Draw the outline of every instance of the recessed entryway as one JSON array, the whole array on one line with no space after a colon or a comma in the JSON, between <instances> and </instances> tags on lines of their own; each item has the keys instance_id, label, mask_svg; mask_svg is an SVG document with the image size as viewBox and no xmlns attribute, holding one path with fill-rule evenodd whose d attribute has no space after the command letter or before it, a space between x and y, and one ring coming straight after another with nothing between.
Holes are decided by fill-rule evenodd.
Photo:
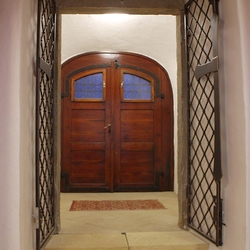
<instances>
[{"instance_id":1,"label":"recessed entryway","mask_svg":"<svg viewBox=\"0 0 250 250\"><path fill-rule=\"evenodd\" d=\"M174 74L170 74L172 81L174 78L176 82L176 65L177 67L176 61L171 61L169 56L166 57L163 47L168 49L171 47L171 53L174 53L175 55L176 44L174 44L174 46L166 46L165 42L170 40L169 37L169 29L167 29L167 32L163 33L167 36L164 39L159 39L160 33L155 36L153 34L153 32L150 32L150 34L149 38L144 38L143 43L144 48L146 43L146 47L150 50L147 51L151 52L157 50L158 56L159 54L161 58L165 58L169 64L169 67L169 68L174 67ZM164 96L168 96L163 93L160 92L158 88L154 86L153 91L151 88L151 93L154 92L153 98L155 98L155 97L164 100ZM158 61L159 66L160 65L162 65L163 66L157 68L164 68L164 64L166 69L167 68L165 64L166 63L161 63L160 64L161 60L154 59L156 58L151 54L150 56L150 53L145 52L141 54L149 54L149 56L147 57L155 58L151 60ZM57 226L56 232L57 230L59 233L59 226L60 228L59 221L57 218L56 222ZM59 86L58 89L62 95L63 98L64 96L64 88L62 91ZM111 124L109 123L108 122L106 126L106 123L103 128L107 126L109 127L107 127L106 131L109 133L109 128L111 127L107 125ZM175 30L174 34L176 34L176 27L177 26L173 25L170 27L174 30ZM56 197L56 201L58 205L56 205L56 208L60 207L59 206L59 202L58 204L59 197ZM151 29L152 31L157 30L157 27L163 27L163 25L157 25L156 28ZM164 42L162 44L161 42L161 46L164 43L164 46L159 47L158 45L160 40ZM58 209L56 209L56 215L58 219L59 217ZM118 63L119 65L119 60L116 64L116 60L111 62L115 65ZM155 179L154 177L155 183L159 183L158 178L158 181L156 177ZM150 76L153 78L153 81L157 82L155 77ZM74 38L70 36L67 38L70 38L73 42ZM151 46L155 43L154 49L151 49ZM168 175L169 177L169 167L168 169L167 167L168 171L165 172L168 172L166 176ZM59 41L61 41L60 39L60 35L61 33L59 31ZM154 42L153 44L152 42L152 37L154 37ZM163 127L167 124L165 124L162 126L161 122L160 123L162 128ZM131 42L132 46L134 43L131 41L130 40L129 43ZM160 134L159 133L155 134L159 137ZM161 172L158 176L162 177L161 174L162 176ZM58 142L60 141L60 137L58 137ZM59 160L61 157L58 155L57 155ZM161 109L156 109L154 110L158 110L156 113ZM130 62L127 64L129 65L132 63ZM152 70L145 70L149 72ZM71 98L75 98L75 96L72 97L72 94L71 97ZM169 99L167 100L172 100L172 97ZM149 44L150 43L149 49L147 46L149 45ZM147 80L151 81L152 79L151 80L146 78ZM136 64L132 66L136 67ZM168 154L165 154L165 158L167 155ZM166 24L164 20L164 25ZM142 47L140 43L140 48ZM176 101L176 98L173 99ZM173 106L176 108L176 105ZM59 64L60 66L58 67L61 67L61 65ZM60 104L60 100L58 103ZM172 137L171 142L173 138L174 137ZM159 152L158 150L158 154L159 156ZM174 19L176 18L174 17L173 17ZM146 23L145 23L146 25L148 24ZM60 144L56 145L59 146L59 145ZM177 187L176 184L175 187ZM162 22L164 19L163 17L163 19ZM175 35L174 38L175 40ZM144 67L139 67L142 68ZM143 74L145 73L144 71ZM175 122L176 124L176 119ZM172 173L173 175L173 170ZM176 175L175 178L176 180ZM173 183L173 178L172 181Z\"/></svg>"},{"instance_id":2,"label":"recessed entryway","mask_svg":"<svg viewBox=\"0 0 250 250\"><path fill-rule=\"evenodd\" d=\"M99 148L100 150L104 150L105 152L102 152L99 154L98 161L100 161L100 158L104 163L102 171L99 171L100 169L95 169L95 171L92 172L91 168L86 168L90 170L89 172L92 174L93 172L96 172L98 176L96 180L96 174L94 178L93 176L77 176L76 173L73 171L73 174L69 171L64 173L65 183L68 183L72 184L72 179L76 189L76 187L79 183L83 183L85 185L87 183L89 185L89 183L91 184L93 182L90 181L91 179L96 181L94 181L94 185L101 184L98 188L107 188L108 191L114 191L117 188L120 190L117 191L122 191L120 188L124 188L123 191L126 191L126 189L130 188L131 186L135 186L135 183L133 181L137 181L139 178L134 178L133 181L131 181L131 178L128 178L123 176L123 172L128 173L128 175L131 175L131 172L129 171L123 171L125 169L121 170L123 168L119 167L116 169L115 164L107 164L109 168L106 168L106 162L115 163L116 153L120 156L122 156L122 145L123 142L122 139L121 132L117 138L116 133L114 131L112 135L111 128L113 124L118 124L119 120L114 122L108 122L107 124L106 121L108 116L112 116L112 114L117 114L115 111L117 109L118 111L118 116L122 117L121 113L122 113L121 109L119 109L121 106L130 106L130 105L121 105L122 102L119 105L120 107L117 108L116 105L112 105L112 101L114 104L117 104L115 100L116 98L112 99L106 99L110 101L110 108L111 112L108 112L108 109L105 109L102 122L106 122L101 125L103 126L104 133L105 134L106 132L112 136L110 136L110 139L107 140L97 141L98 143L101 143ZM179 181L182 185L180 189L179 199L180 198L180 223L179 224L183 226L187 223L185 223L187 218L186 219L183 218L185 217L187 211L187 199L189 199L191 195L191 192L186 192L186 189L188 191L192 190L192 188L188 188L190 186L186 185L187 180L187 169L186 167L188 158L187 156L187 147L186 150L182 148L185 148L187 145L187 139L186 136L188 133L184 133L187 126L187 119L186 120L185 113L187 113L187 108L184 108L183 96L181 95L188 90L185 88L185 86L180 86L186 83L184 76L183 79L179 81L180 91L178 91L178 105L180 108L178 110L180 114L178 117L181 117L177 119L180 121L180 125L178 127L176 122L176 129L177 127L180 128L180 131L178 130L178 133L180 141L174 145L179 145L178 148L181 147L181 153L177 155L181 157L178 157L178 166L179 166ZM53 91L51 91L52 88L47 88L48 85L47 82L49 82L52 87L53 87L54 78L53 77L54 72L52 72L53 66L54 66L53 55L49 58L51 62L47 62L46 58L44 59L44 53L42 57L38 58L38 67L39 67L39 72L41 73L42 76L40 80L38 78L38 82L41 80L41 83L37 92L41 95L41 98L39 99L38 97L38 102L37 105L37 111L39 107L46 108L52 107L53 108L54 99L51 98L50 106L48 105L49 101L44 98L53 97ZM42 163L55 163L53 162L54 158L50 157L50 158L46 156L52 156L56 149L53 147L53 141L51 139L52 133L51 131L52 126L45 126L42 124L41 129L37 131L39 132L39 140L37 140L37 146L41 145L42 154L39 155L41 157L39 159ZM216 243L218 245L222 244L221 237L221 232L222 232L221 227L222 227L222 220L221 219L221 205L220 195L216 196L218 199L215 201L213 197L215 196L211 195L212 203L217 203L215 205L207 206L209 210L209 214L211 214L210 220L213 225L212 226L214 227L218 225L218 222L220 222L218 229L219 234L218 235L216 230L216 234L213 235L220 236L216 238ZM85 162L82 164L82 161L84 161L92 157L94 159L93 155L95 154L93 152L90 152L90 155L87 155L91 149L88 148L90 146L88 145L83 145L83 149L85 146L87 146L87 150L86 149L83 150L85 154L86 153L87 157L82 156L82 152L78 155L78 152L81 151L80 148L76 147L77 152L71 152L70 156L67 157L71 158L71 164L73 159L73 164L76 163L84 167L84 165L87 165ZM71 84L70 89L71 89L71 94L70 93L71 101L80 102L80 100L76 100L76 99L88 99L89 97L81 96L80 98L78 94L83 91L78 91L77 88L75 88L76 85L78 85L78 79L82 86L82 79L86 77L89 78L89 75L81 75L80 78L72 78L73 84ZM38 123L40 125L39 121L44 122L45 119L45 124L53 125L54 123L54 116L52 114L57 112L52 113L51 109L39 109L38 119ZM69 143L66 143L62 148L70 147L71 151L72 151L72 144L75 143L75 141L72 141L72 138L79 138L76 132L79 132L77 129L75 130L74 127L79 128L82 127L81 121L80 123L77 121L70 120L71 133L69 137L71 138L71 140L68 141ZM161 161L161 157L155 157L155 155L160 155L160 151L162 151L162 146L160 150L156 147L155 149L155 145L160 145L161 143L159 139L149 142L152 143L153 147L151 147L151 156L154 156L154 157L151 157L151 163L153 164ZM150 182L151 186L155 186L161 187L161 185L165 185L165 182L161 184L161 181L159 181L159 178L157 179L155 176L157 175L161 177L166 175L163 171L158 172L150 171L154 173L151 178L147 179L146 184L148 184L147 182ZM157 87L152 88L153 85L152 82L149 78L146 77L142 80L147 82L148 81L150 84L145 84L151 89L149 92L151 96L148 100L149 102L153 102L156 96L153 93L157 93ZM41 192L44 196L41 198L45 200L46 209L52 208L54 212L58 207L59 204L56 204L55 209L54 209L53 202L49 203L46 196L48 192L43 190L45 186L42 181ZM218 16L217 13L218 8L216 8L217 2L207 2L207 6L210 9L210 14L215 14L213 15L213 21L216 21L218 23ZM189 75L189 78L195 79L195 77L197 78L197 75L193 74L194 72L193 68L197 68L198 65L199 67L203 65L203 60L197 60L197 62L195 60L194 65L188 64L188 66L191 73L191 76ZM159 123L156 123L154 121L152 123L157 126L150 127L153 132L153 137L159 137L163 134L157 133L157 131L159 132L159 126L160 123L163 128L161 119L159 119L160 116L156 116L156 120L158 120ZM193 25L195 29L193 33L196 33L197 23L199 25L200 20L200 15L198 14L198 19L195 19L197 21L191 22L191 26L189 27L187 26L187 37L193 37L190 32L192 31ZM41 40L41 49L43 53L45 50L53 54L53 46L55 43L49 43L49 45L52 45L52 48L46 46L47 43L44 43L43 39ZM147 41L151 44L152 38L156 38L158 46L159 39L158 39L159 33L155 36L150 33L150 36L148 40L144 38L144 34L139 33L142 35L140 38L143 37L144 39L140 39L143 42L140 45L143 44ZM196 50L194 50L191 47L188 47L188 51L190 49L190 53L188 54L188 58L190 58L190 53L192 54L193 58L201 58L203 53L200 53L200 50L198 50L198 55L196 55ZM126 91L123 91L123 89L121 87L120 92L115 91L115 87L114 87L114 93L117 93L121 97L121 101L126 102L127 101ZM205 57L209 55L210 56L211 46L214 45L216 47L216 45L213 40L213 44L211 39L207 39L208 36L205 35L205 41L209 40L210 45L206 47L206 50L209 47L209 54L205 53ZM196 6L198 3L194 1L189 1L188 4L185 7L187 11L189 7L196 10ZM208 32L206 34L210 33L211 19L209 16L206 16L206 20L208 20L206 28L208 27ZM122 159L131 159L131 151L128 157L118 157L121 160L116 162L118 162L118 166L120 164L122 165ZM104 91L104 87L102 87L101 96L103 102L106 98L105 94L107 93ZM121 126L114 126L115 131L125 132L125 130L122 129ZM111 68L112 66L117 69L117 65L119 65L119 62L116 60L111 63ZM130 74L130 77L132 74L127 72L123 72L119 74L122 75L122 77L119 78L120 80L124 78L123 76ZM149 51L155 51L157 46L153 46L154 47L149 50L144 55L151 56L149 55ZM38 213L37 219L41 217L40 214L45 217L45 222L47 222L47 218L43 215L46 214L42 212L40 214ZM49 20L49 25L55 24L50 21L55 17L55 15L48 15L49 17L52 17L52 19ZM183 69L185 75L186 70L185 67L183 66L182 63L179 63L180 68ZM160 96L161 99L164 99L164 93L160 93L161 91L158 92L159 94L157 97ZM96 39L96 40L89 39L91 42L97 41L97 44L103 44L100 42L100 40ZM185 38L181 38L179 45L178 45L180 49L181 44L184 42ZM92 72L94 75L96 73L98 74L98 78L100 73L106 75L105 71L102 72ZM106 31L109 26L105 26L103 30L105 35L107 34ZM58 153L55 160L58 163L60 158ZM42 180L43 181L45 178L37 175L39 181ZM152 110L156 111L156 113L160 110L154 107L154 103ZM51 177L50 172L48 173L47 168L46 171L43 171L43 173L47 174L48 173L49 177ZM193 8L188 5L192 3L196 4L195 7ZM50 221L54 219L51 212L49 218ZM211 227L208 226L207 234L210 234ZM201 117L204 115L206 106L204 110L202 108ZM199 206L197 210L195 210L195 215L199 209L203 209L202 206ZM201 145L202 148L201 151L203 152L203 145L202 146L200 142L200 139L198 139L198 144ZM199 181L198 188L203 187L202 182L201 183ZM179 27L180 29L177 30L179 31L179 35L182 33L181 30L183 30L182 27ZM199 6L201 12L204 13L203 11L203 3L202 6ZM70 40L74 42L75 40L73 36L72 37L69 36ZM198 226L200 227L200 218L197 218ZM55 229L53 228L54 224L52 224L52 227L49 228L51 232ZM53 32L54 34L55 28L52 25L51 32ZM102 86L106 86L106 82L103 82L102 80L101 84ZM200 205L202 202L198 199L198 203L196 198L196 203ZM69 167L72 172L72 169L75 167L72 164ZM105 150L106 145L110 144L110 147L108 146L107 152ZM88 117L91 113L91 112L86 115L84 114L83 117ZM197 48L198 44L192 44L193 47ZM121 147L117 147L119 151L116 152L116 145L121 146ZM141 78L137 74L133 75L133 77L136 76L137 78ZM79 117L82 115L73 117L76 118L76 120L79 120ZM39 104L40 99L44 102L41 105ZM57 134L58 142L60 141L60 136ZM160 26L158 26L154 30L158 31ZM200 35L198 35L198 39L195 39L195 41L199 41ZM206 58L205 63L209 61L210 58ZM84 125L88 123L89 120L85 120ZM94 123L92 123L90 125L91 128L94 127ZM218 218L216 220L213 215L216 214ZM119 25L119 30L120 28L125 27L123 25ZM135 34L137 33L132 34L132 36L135 36L136 38L139 38ZM44 19L44 16L40 19L42 23ZM55 100L57 102L59 108L60 101ZM44 135L45 134L47 137L45 138L48 139L46 141L44 139ZM185 136L185 139L181 139L181 135ZM100 149L102 145L104 143L104 149ZM199 172L194 170L195 176ZM114 49L113 45L115 43L111 44L111 47L109 47ZM175 96L176 98L173 99L176 101L177 104L177 95ZM53 192L58 194L58 189ZM129 33L132 33L130 28L128 29ZM184 60L182 60L182 57L179 58L183 61L183 65L185 63ZM181 145L179 143L184 142L185 145ZM51 179L54 185L54 179L52 177ZM145 187L145 183L142 184L143 189ZM58 65L61 67L60 59ZM125 117L131 117L129 115L126 114ZM144 143L145 141L139 141L139 143ZM219 161L219 150L217 156ZM184 23L180 21L179 24L181 25ZM49 26L46 26L45 29L49 29ZM182 70L179 70L178 73L180 73L180 76ZM197 84L197 79L194 81L196 85ZM50 145L49 141L51 142L51 148L48 147ZM125 147L124 151L128 150L128 148ZM100 27L98 23L95 27ZM49 38L53 38L53 35L49 36ZM106 78L102 76L101 78L103 80ZM116 86L116 84L111 84L111 86ZM86 110L86 107L82 108L82 110ZM47 122L47 118L52 118ZM209 145L213 138L209 140ZM128 165L133 162L132 161L128 162ZM202 195L207 194L202 191ZM211 241L215 242L213 238L211 238ZM217 51L217 48L215 48L214 53ZM154 58L154 56L152 58L157 61L157 58ZM124 81L121 83L121 85L125 84ZM62 94L64 98L66 95L63 93ZM54 150L53 152L51 151L47 152L51 149ZM60 32L59 32L59 42L60 40ZM42 88L44 83L46 87ZM89 189L89 187L80 187ZM217 27L215 24L215 32ZM84 33L84 36L86 38L86 33ZM121 43L118 41L119 47ZM81 53L85 52L83 50L81 50ZM133 65L133 67L138 67L136 65ZM80 132L85 132L85 130L82 130ZM93 149L95 145L91 144L91 146L93 146ZM178 12L179 15L181 15L181 12ZM214 35L218 33L216 32L213 33ZM163 39L164 42L168 39ZM163 48L166 48L166 43ZM217 77L215 77L215 80L218 80ZM210 83L210 78L207 78ZM124 184L129 184L125 187ZM50 191L50 196L53 198ZM48 33L48 32L44 32L42 34ZM204 88L201 89L206 92ZM184 164L180 164L180 162L183 162ZM59 172L55 171L57 175ZM122 172L122 179L120 173ZM212 177L208 177L212 179L212 181L215 181L212 179ZM46 181L46 188L48 186ZM201 218L201 221L203 222L203 218ZM165 68L168 69L168 67L164 66ZM209 74L212 73L210 71L208 72ZM46 131L46 133L43 133L44 130ZM127 10L125 12L131 12ZM202 29L201 32L205 32ZM188 46L189 46L189 42L187 42ZM109 94L113 92L107 92ZM100 99L100 96L96 97ZM200 125L198 125L197 131ZM196 135L196 129L194 130ZM125 138L129 138L126 135ZM200 152L197 150L194 152ZM163 154L165 158L167 156ZM110 155L111 157L105 157ZM210 161L208 165L210 167ZM76 167L74 170L76 170L78 168ZM219 179L221 175L218 175ZM71 189L71 186L69 186L69 189ZM218 190L220 190L220 187L218 187ZM204 197L201 197L203 201ZM56 199L56 202L58 202L58 199ZM192 228L194 225L190 225ZM191 14L192 17L195 15ZM212 123L209 122L210 126ZM38 154L40 151L37 150ZM185 220L183 223L182 219ZM58 16L60 20L60 15ZM76 32L74 34L79 34ZM109 38L114 38L109 36ZM87 51L92 51L88 49ZM122 51L127 51L127 50L122 50ZM200 84L198 83L198 86L200 86ZM150 105L145 105L145 106L150 106ZM211 110L213 111L213 106ZM183 119L184 122L180 120ZM45 141L45 146L44 146L44 141ZM57 146L59 147L59 142ZM109 151L111 154L107 153ZM75 159L75 154L77 159ZM149 156L144 154L144 156ZM203 164L201 164L203 169ZM143 10L140 13L143 13ZM125 38L122 36L122 39ZM160 50L163 54L163 51ZM181 50L184 53L184 50ZM217 72L217 69L214 70ZM203 92L200 94L203 95ZM135 111L138 107L135 108ZM106 116L106 113L109 114ZM50 114L50 117L47 115ZM210 117L213 117L213 114ZM115 141L118 140L118 143ZM129 141L130 144L132 141ZM142 147L139 149L142 150ZM147 174L150 173L147 171ZM134 45L133 43L129 43ZM98 49L98 51L102 51ZM40 55L40 51L38 51ZM177 71L175 71L175 75ZM198 100L200 99L198 96ZM96 107L92 109L96 109ZM194 110L198 110L198 108ZM216 117L220 117L217 115ZM165 130L163 129L161 132ZM132 151L131 148L129 150ZM50 164L50 166L54 166ZM202 177L202 181L204 178ZM155 185L160 183L159 185ZM191 204L191 208L192 208L192 204ZM212 209L214 206L214 210ZM204 233L201 231L200 233ZM206 237L210 237L211 235ZM135 191L134 189L131 190ZM53 9L53 12L55 9ZM91 28L94 28L91 26ZM96 37L99 38L99 36ZM215 38L215 36L212 37ZM191 40L194 40L193 38ZM113 78L115 78L114 75ZM40 93L39 90L41 90ZM148 123L145 122L148 125ZM217 128L219 128L218 125ZM219 130L216 131L219 132ZM216 133L218 135L219 133ZM93 143L93 141L90 142ZM218 145L219 143L215 145ZM138 150L138 148L135 147ZM210 150L213 152L213 150ZM155 168L156 169L159 170L159 169ZM217 169L220 170L220 168ZM204 173L203 170L202 173ZM118 174L115 173L118 172ZM213 172L211 176L213 175ZM122 184L121 186L119 184ZM191 221L193 223L194 221ZM143 29L144 32L145 30ZM180 83L182 82L183 84ZM112 110L114 111L113 113ZM204 158L202 157L203 160ZM197 192L195 191L196 194ZM39 236L39 231L38 236ZM177 91L175 93L177 93ZM152 168L150 170L152 170Z\"/></svg>"}]
</instances>

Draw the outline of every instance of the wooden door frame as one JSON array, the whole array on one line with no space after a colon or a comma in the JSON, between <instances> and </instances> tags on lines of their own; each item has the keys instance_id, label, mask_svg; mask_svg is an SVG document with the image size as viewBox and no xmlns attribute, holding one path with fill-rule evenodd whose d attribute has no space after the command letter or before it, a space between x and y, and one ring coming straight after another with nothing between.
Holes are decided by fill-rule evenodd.
<instances>
[{"instance_id":1,"label":"wooden door frame","mask_svg":"<svg viewBox=\"0 0 250 250\"><path fill-rule=\"evenodd\" d=\"M119 117L120 111L124 111L132 108L131 104L139 106L145 110L149 110L146 107L153 111L154 115L160 116L160 122L154 123L154 141L155 149L153 150L155 159L154 168L154 183L141 185L142 183L137 182L129 185L124 182L119 187L120 179L117 183L117 176L116 167L109 173L112 175L105 174L105 181L109 180L110 187L95 183L92 189L85 183L79 186L75 183L71 183L71 172L68 166L72 164L68 161L70 152L70 147L62 148L63 155L61 162L63 170L62 173L63 180L61 188L63 192L94 191L135 191L133 190L142 191L172 191L174 187L174 121L173 98L173 90L169 75L165 68L153 59L141 54L129 52L87 52L72 57L65 61L61 66L62 72L61 82L62 94L61 96L64 100L61 107L62 111L62 119L61 124L69 128L71 123L70 112L75 104L71 97L71 80L85 72L89 72L90 68L99 72L103 70L109 79L116 79L117 76L112 78L111 74L117 74L121 77L122 72L132 72L139 75L150 78L154 85L153 102L125 102L113 96L119 96L122 78L115 82L111 80L106 86L106 93L111 99L105 98L105 104L107 100L120 110L114 117ZM70 144L69 134L71 130L62 128L61 137L62 135L62 147ZM115 123L115 127L120 127L119 119L115 121L109 118L107 122ZM116 93L108 91L109 87L115 83L114 91L119 91ZM119 137L121 127L111 137ZM90 105L90 102L78 102L78 105ZM110 166L120 166L118 162L113 162ZM100 102L91 104L100 106ZM119 148L121 153L127 150ZM120 147L119 142L115 149ZM161 137L156 136L160 133ZM114 154L118 157L119 153ZM116 183L118 186L112 186ZM111 105L107 105L105 109ZM159 144L156 144L157 140Z\"/></svg>"},{"instance_id":2,"label":"wooden door frame","mask_svg":"<svg viewBox=\"0 0 250 250\"><path fill-rule=\"evenodd\" d=\"M186 191L188 180L187 176L188 168L188 127L187 92L186 77L187 77L185 45L184 18L184 1L180 0L160 1L157 2L157 6L150 0L140 0L139 8L133 6L133 2L129 1L130 7L126 7L116 6L115 1L111 1L114 7L109 3L112 6L103 6L106 4L102 3L95 5L91 5L92 2L87 0L83 1L70 1L71 5L67 4L67 0L57 0L57 30L56 41L57 45L56 50L55 77L56 107L57 111L55 117L55 131L56 135L55 148L57 162L55 172L55 211L56 231L59 232L60 228L60 178L61 168L60 164L61 152L61 119L60 115L61 111L61 32L61 20L62 14L72 14L76 13L87 14L121 13L144 15L151 14L176 15L177 24L176 28L177 34L177 61L177 114L175 114L177 117L177 143L175 147L177 150L177 172L175 173L178 177L178 195L179 217L179 226L185 230L187 227L187 202Z\"/></svg>"}]
</instances>

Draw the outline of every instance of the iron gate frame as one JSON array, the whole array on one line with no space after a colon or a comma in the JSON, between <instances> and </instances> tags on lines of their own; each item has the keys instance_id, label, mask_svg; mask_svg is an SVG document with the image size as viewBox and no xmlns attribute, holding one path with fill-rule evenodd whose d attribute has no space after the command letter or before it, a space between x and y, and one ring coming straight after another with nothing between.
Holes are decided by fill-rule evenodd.
<instances>
[{"instance_id":1,"label":"iron gate frame","mask_svg":"<svg viewBox=\"0 0 250 250\"><path fill-rule=\"evenodd\" d=\"M187 66L188 96L188 136L189 140L188 151L188 185L187 189L188 209L188 226L218 246L222 246L222 224L223 226L222 213L221 184L222 173L221 166L220 117L218 63L218 27L219 17L218 0L189 0L185 5L185 27ZM207 84L210 84L211 91L208 95L206 92ZM201 103L204 98L209 100L203 108ZM207 130L212 130L213 135L209 138L207 134ZM209 27L205 32L206 22L210 22ZM207 125L202 127L204 120L204 116L207 121ZM211 114L207 114L206 110L210 106ZM211 160L207 155L212 152L213 155ZM200 40L203 35L204 40L202 45ZM200 55L196 55L197 50L201 50ZM208 51L204 51L206 46L209 47ZM204 60L204 53L206 59L202 63L202 56ZM199 177L199 171L204 175ZM200 89L201 94L198 93L198 86ZM205 20L199 20L202 16ZM203 168L207 163L207 168ZM194 123L198 123L197 127ZM206 10L204 6L208 7ZM205 165L203 162L205 158ZM197 61L196 65L193 64Z\"/></svg>"},{"instance_id":2,"label":"iron gate frame","mask_svg":"<svg viewBox=\"0 0 250 250\"><path fill-rule=\"evenodd\" d=\"M55 230L55 182L54 176L55 166L55 140L54 136L55 130L54 118L55 106L54 80L55 64L55 52L56 20L56 5L55 0L38 0L37 31L37 43L36 66L36 211L34 217L34 221L36 224L36 249L39 250L43 247Z\"/></svg>"}]
</instances>

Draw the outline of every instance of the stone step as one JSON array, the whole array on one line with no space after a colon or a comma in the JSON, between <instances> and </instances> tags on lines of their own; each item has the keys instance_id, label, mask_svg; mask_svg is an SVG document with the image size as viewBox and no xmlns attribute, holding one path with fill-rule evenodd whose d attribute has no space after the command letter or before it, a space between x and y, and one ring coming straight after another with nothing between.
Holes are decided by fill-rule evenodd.
<instances>
[{"instance_id":1,"label":"stone step","mask_svg":"<svg viewBox=\"0 0 250 250\"><path fill-rule=\"evenodd\" d=\"M155 232L131 232L119 234L115 233L99 234L63 234L53 235L50 241L46 246L44 250L208 250L208 245L200 239L189 232L179 230L181 231Z\"/></svg>"}]
</instances>

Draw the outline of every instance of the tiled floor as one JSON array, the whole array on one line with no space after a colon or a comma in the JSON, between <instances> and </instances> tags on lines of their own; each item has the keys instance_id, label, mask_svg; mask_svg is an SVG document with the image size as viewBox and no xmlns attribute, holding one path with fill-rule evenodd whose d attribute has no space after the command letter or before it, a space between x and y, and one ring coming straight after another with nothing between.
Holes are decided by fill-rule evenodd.
<instances>
[{"instance_id":1,"label":"tiled floor","mask_svg":"<svg viewBox=\"0 0 250 250\"><path fill-rule=\"evenodd\" d=\"M177 225L178 221L178 214L177 195L172 192L163 192L141 193L137 193L80 193L76 194L72 193L65 193L61 194L61 230L59 235L54 235L46 247L45 250L131 250L166 250L207 250L209 246L193 235L180 229ZM156 210L113 211L69 211L71 204L73 200L84 200L116 200L147 199L157 199L168 209Z\"/></svg>"},{"instance_id":2,"label":"tiled floor","mask_svg":"<svg viewBox=\"0 0 250 250\"><path fill-rule=\"evenodd\" d=\"M81 193L77 194L63 193L61 195L61 233L106 233L137 232L156 232L181 230L177 225L178 221L178 214L177 197L174 192L154 192L152 193ZM157 199L168 209L164 210L145 210L123 211L69 211L73 199L74 200L127 200L140 199Z\"/></svg>"}]
</instances>

